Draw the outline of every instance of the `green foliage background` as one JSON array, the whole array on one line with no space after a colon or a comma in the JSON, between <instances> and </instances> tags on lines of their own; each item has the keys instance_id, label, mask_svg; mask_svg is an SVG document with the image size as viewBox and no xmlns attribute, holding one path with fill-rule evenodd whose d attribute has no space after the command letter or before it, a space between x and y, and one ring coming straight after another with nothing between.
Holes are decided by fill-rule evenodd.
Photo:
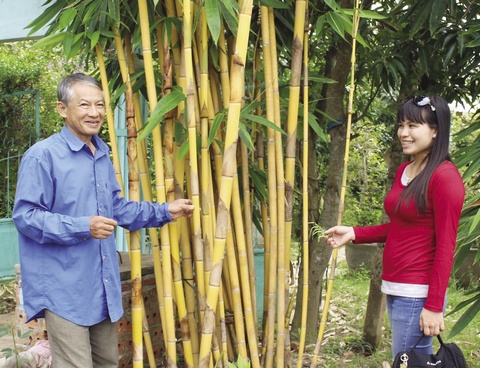
<instances>
[{"instance_id":1,"label":"green foliage background","mask_svg":"<svg viewBox=\"0 0 480 368\"><path fill-rule=\"evenodd\" d=\"M35 127L35 95L31 94L16 95L16 93L24 91L38 91L40 98L40 140L59 130L63 124L56 111L56 87L59 81L64 75L77 69L75 58L67 62L58 49L31 49L32 41L19 42L0 44L0 139L0 170L2 174L0 184L0 218L7 217L10 213L13 202L19 161L21 154L36 140Z\"/></svg>"}]
</instances>

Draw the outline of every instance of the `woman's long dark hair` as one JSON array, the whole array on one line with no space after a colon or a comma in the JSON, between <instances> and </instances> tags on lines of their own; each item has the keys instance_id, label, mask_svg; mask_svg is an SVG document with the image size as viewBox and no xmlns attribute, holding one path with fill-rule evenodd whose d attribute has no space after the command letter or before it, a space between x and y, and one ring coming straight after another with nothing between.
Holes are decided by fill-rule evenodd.
<instances>
[{"instance_id":1,"label":"woman's long dark hair","mask_svg":"<svg viewBox=\"0 0 480 368\"><path fill-rule=\"evenodd\" d=\"M414 198L416 208L421 214L426 214L428 187L432 174L439 165L445 161L451 161L449 149L451 114L448 104L444 99L438 96L428 96L432 105L418 106L414 103L413 98L408 99L399 109L397 116L397 122L408 121L423 124L427 124L432 128L438 130L430 151L425 158L426 165L419 175L407 186L400 196L399 205L403 203L407 205ZM430 107L434 105L435 111Z\"/></svg>"}]
</instances>

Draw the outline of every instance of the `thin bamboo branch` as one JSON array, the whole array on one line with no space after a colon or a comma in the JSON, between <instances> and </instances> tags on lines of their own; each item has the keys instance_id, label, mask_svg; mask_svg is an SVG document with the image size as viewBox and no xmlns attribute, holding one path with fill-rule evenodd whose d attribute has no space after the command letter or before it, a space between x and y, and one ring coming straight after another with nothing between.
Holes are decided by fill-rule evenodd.
<instances>
[{"instance_id":1,"label":"thin bamboo branch","mask_svg":"<svg viewBox=\"0 0 480 368\"><path fill-rule=\"evenodd\" d=\"M344 168L342 178L342 183L338 215L337 224L341 225L342 220L345 197L348 166L351 127L353 111L353 105L355 86L355 82L356 46L356 37L358 30L360 16L359 15L359 0L356 0L354 9L352 27L352 43L351 62L350 83L346 136L346 142L344 160ZM312 363L311 368L316 367L316 363L318 358L318 353L323 336L326 324L335 274L338 249L334 249L331 261L331 267L325 300L319 332L316 345L312 359Z\"/></svg>"}]
</instances>

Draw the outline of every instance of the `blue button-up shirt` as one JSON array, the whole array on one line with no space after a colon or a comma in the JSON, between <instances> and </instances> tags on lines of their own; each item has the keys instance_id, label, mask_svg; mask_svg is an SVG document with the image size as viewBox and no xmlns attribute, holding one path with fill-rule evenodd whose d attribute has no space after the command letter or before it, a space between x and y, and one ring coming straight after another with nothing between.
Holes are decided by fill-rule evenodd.
<instances>
[{"instance_id":1,"label":"blue button-up shirt","mask_svg":"<svg viewBox=\"0 0 480 368\"><path fill-rule=\"evenodd\" d=\"M123 314L119 268L114 235L104 240L91 238L89 221L91 216L102 216L115 219L119 225L130 230L136 230L143 227L160 227L172 220L166 204L129 201L119 196L121 191L110 159L108 146L97 136L91 137L96 149L94 156L86 144L79 139L65 126L61 132L33 145L23 156L19 172L13 219L19 233L19 246L24 304L28 320L43 317L45 308L78 325L91 326L109 317L115 323Z\"/></svg>"}]
</instances>

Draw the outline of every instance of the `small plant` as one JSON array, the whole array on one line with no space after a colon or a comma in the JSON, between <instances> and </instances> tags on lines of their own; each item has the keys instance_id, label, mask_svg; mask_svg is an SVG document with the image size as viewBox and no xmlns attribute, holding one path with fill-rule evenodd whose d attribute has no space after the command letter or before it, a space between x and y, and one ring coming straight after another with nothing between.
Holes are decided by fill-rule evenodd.
<instances>
[{"instance_id":1,"label":"small plant","mask_svg":"<svg viewBox=\"0 0 480 368\"><path fill-rule=\"evenodd\" d=\"M325 233L326 230L318 224L313 222L310 222L311 227L310 232L310 236L313 237L317 237L318 241L319 240L322 238L328 238L328 235L326 234Z\"/></svg>"},{"instance_id":2,"label":"small plant","mask_svg":"<svg viewBox=\"0 0 480 368\"><path fill-rule=\"evenodd\" d=\"M229 368L250 368L250 362L246 362L242 359L241 355L240 357L239 355L236 363L227 362Z\"/></svg>"},{"instance_id":3,"label":"small plant","mask_svg":"<svg viewBox=\"0 0 480 368\"><path fill-rule=\"evenodd\" d=\"M24 360L20 356L20 351L18 345L17 340L26 338L30 335L31 331L27 331L23 333L15 328L13 324L9 325L0 326L0 337L7 336L5 335L11 334L13 342L13 348L6 348L1 350L2 353L4 353L5 358L8 359L13 356L15 360L17 368L20 368Z\"/></svg>"}]
</instances>

